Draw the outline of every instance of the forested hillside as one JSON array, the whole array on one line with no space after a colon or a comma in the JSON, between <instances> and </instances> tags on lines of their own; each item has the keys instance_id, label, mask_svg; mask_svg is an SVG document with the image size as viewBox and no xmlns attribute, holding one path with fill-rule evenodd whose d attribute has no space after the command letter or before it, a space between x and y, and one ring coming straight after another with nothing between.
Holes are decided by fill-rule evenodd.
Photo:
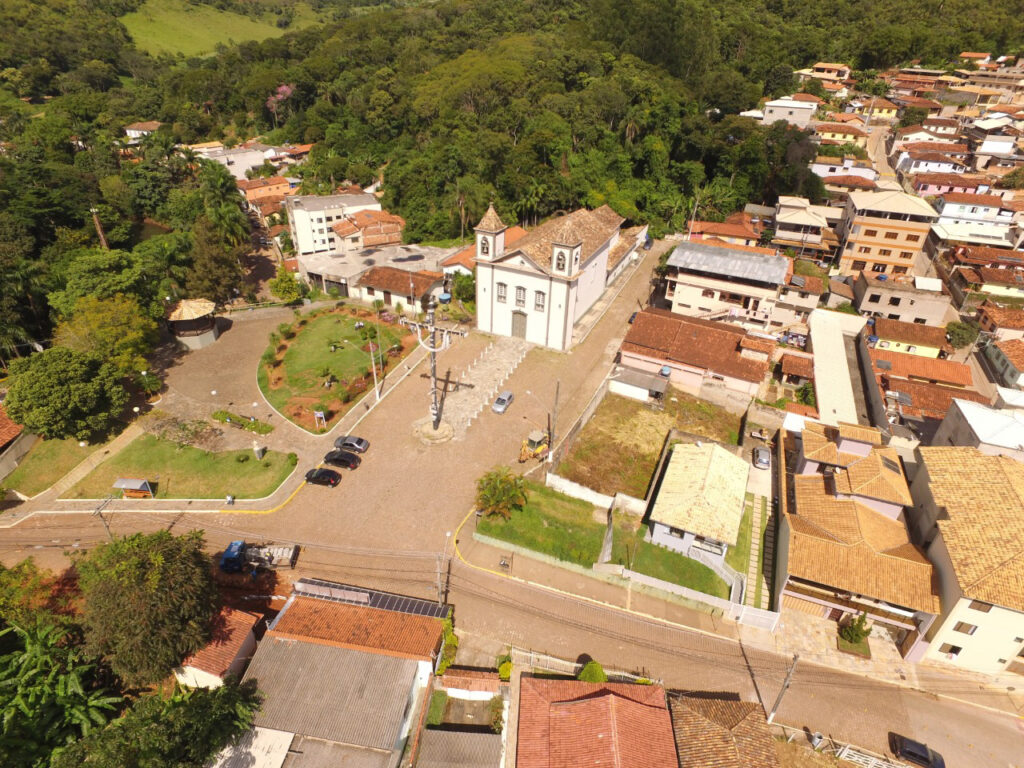
<instances>
[{"instance_id":1,"label":"forested hillside","mask_svg":"<svg viewBox=\"0 0 1024 768\"><path fill-rule=\"evenodd\" d=\"M1017 54L1022 48L1024 21L1018 0L952 0L807 3L795 0L576 0L445 0L354 12L340 22L228 48L204 59L153 58L137 49L116 18L140 5L136 0L8 0L0 6L0 139L6 142L0 168L0 347L50 337L55 323L67 318L79 296L129 294L147 308L168 292L231 295L230 258L240 241L229 181L173 148L175 143L217 139L230 143L262 134L268 142L317 143L302 173L307 191L327 191L346 178L363 184L384 173L387 207L406 218L409 239L457 237L494 200L504 218L530 224L559 210L607 203L632 221L650 223L655 233L678 228L693 211L718 219L748 200L772 201L778 194L820 195L820 183L805 167L814 147L796 129L764 128L731 115L792 87L791 69L828 58L868 69L920 57L925 64L946 64L963 48ZM155 119L167 124L134 158L120 152L125 123ZM115 251L100 254L89 208L94 207ZM141 222L148 217L168 226L172 232L140 242ZM200 279L211 268L223 285ZM267 100L284 84L285 98Z\"/></svg>"}]
</instances>

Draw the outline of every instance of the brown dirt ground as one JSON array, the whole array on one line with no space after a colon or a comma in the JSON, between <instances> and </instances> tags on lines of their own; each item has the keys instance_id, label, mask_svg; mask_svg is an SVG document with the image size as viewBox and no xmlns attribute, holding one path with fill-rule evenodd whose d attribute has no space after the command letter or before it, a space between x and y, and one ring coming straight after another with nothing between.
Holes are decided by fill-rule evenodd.
<instances>
[{"instance_id":1,"label":"brown dirt ground","mask_svg":"<svg viewBox=\"0 0 1024 768\"><path fill-rule=\"evenodd\" d=\"M839 760L832 756L815 752L803 745L795 743L788 743L784 741L776 741L776 751L782 768L851 768L855 765L844 760Z\"/></svg>"}]
</instances>

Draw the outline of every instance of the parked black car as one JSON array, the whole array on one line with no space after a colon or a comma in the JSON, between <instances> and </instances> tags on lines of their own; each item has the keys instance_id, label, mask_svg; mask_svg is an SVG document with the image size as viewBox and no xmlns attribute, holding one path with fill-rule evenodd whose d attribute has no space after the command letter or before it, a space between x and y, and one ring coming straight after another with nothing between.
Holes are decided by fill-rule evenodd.
<instances>
[{"instance_id":1,"label":"parked black car","mask_svg":"<svg viewBox=\"0 0 1024 768\"><path fill-rule=\"evenodd\" d=\"M944 760L942 756L924 744L893 733L889 735L893 753L902 760L926 768L945 768Z\"/></svg>"},{"instance_id":2,"label":"parked black car","mask_svg":"<svg viewBox=\"0 0 1024 768\"><path fill-rule=\"evenodd\" d=\"M361 454L366 452L369 447L369 443L366 439L352 435L348 435L335 440L334 445L335 449L341 450L352 451Z\"/></svg>"},{"instance_id":3,"label":"parked black car","mask_svg":"<svg viewBox=\"0 0 1024 768\"><path fill-rule=\"evenodd\" d=\"M353 470L359 466L361 462L360 457L348 451L336 450L328 453L324 458L324 463L334 466Z\"/></svg>"},{"instance_id":4,"label":"parked black car","mask_svg":"<svg viewBox=\"0 0 1024 768\"><path fill-rule=\"evenodd\" d=\"M306 481L311 484L322 485L333 487L338 485L341 480L341 475L336 471L324 468L314 468L307 472L305 476Z\"/></svg>"}]
</instances>

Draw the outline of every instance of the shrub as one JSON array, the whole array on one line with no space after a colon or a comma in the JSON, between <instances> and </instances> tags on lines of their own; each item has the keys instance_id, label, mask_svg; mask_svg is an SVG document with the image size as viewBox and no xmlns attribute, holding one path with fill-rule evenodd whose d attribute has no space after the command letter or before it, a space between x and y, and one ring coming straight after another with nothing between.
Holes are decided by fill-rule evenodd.
<instances>
[{"instance_id":1,"label":"shrub","mask_svg":"<svg viewBox=\"0 0 1024 768\"><path fill-rule=\"evenodd\" d=\"M504 722L504 703L503 698L499 695L494 695L489 703L490 726L492 731L497 734L502 733Z\"/></svg>"},{"instance_id":2,"label":"shrub","mask_svg":"<svg viewBox=\"0 0 1024 768\"><path fill-rule=\"evenodd\" d=\"M239 463L244 463L249 461L250 457L247 453L243 453L236 456L236 461Z\"/></svg>"},{"instance_id":3,"label":"shrub","mask_svg":"<svg viewBox=\"0 0 1024 768\"><path fill-rule=\"evenodd\" d=\"M841 637L849 643L855 645L860 643L869 635L871 630L867 625L867 614L864 612L855 619L849 620L839 628L839 633Z\"/></svg>"},{"instance_id":4,"label":"shrub","mask_svg":"<svg viewBox=\"0 0 1024 768\"><path fill-rule=\"evenodd\" d=\"M287 456L287 460L289 465L293 467L297 465L298 461L298 457L296 453L290 452Z\"/></svg>"},{"instance_id":5,"label":"shrub","mask_svg":"<svg viewBox=\"0 0 1024 768\"><path fill-rule=\"evenodd\" d=\"M976 322L971 321L969 322L951 322L946 326L947 336L953 347L959 349L966 347L974 343L979 334L979 327Z\"/></svg>"},{"instance_id":6,"label":"shrub","mask_svg":"<svg viewBox=\"0 0 1024 768\"><path fill-rule=\"evenodd\" d=\"M437 669L437 675L442 675L454 661L456 656L459 642L457 636L454 632L453 623L451 618L447 618L442 621L444 640L444 645L442 650L441 659Z\"/></svg>"},{"instance_id":7,"label":"shrub","mask_svg":"<svg viewBox=\"0 0 1024 768\"><path fill-rule=\"evenodd\" d=\"M328 289L327 293L331 298L336 299L340 297L340 292L338 288L333 286Z\"/></svg>"},{"instance_id":8,"label":"shrub","mask_svg":"<svg viewBox=\"0 0 1024 768\"><path fill-rule=\"evenodd\" d=\"M585 663L576 678L583 682L600 683L607 682L608 678L601 665L596 660L591 660Z\"/></svg>"},{"instance_id":9,"label":"shrub","mask_svg":"<svg viewBox=\"0 0 1024 768\"><path fill-rule=\"evenodd\" d=\"M277 331L283 339L290 339L295 336L295 332L291 325L287 323L282 323L277 326Z\"/></svg>"},{"instance_id":10,"label":"shrub","mask_svg":"<svg viewBox=\"0 0 1024 768\"><path fill-rule=\"evenodd\" d=\"M274 331L269 334L269 341L271 346L276 347L280 343L281 339L280 335Z\"/></svg>"},{"instance_id":11,"label":"shrub","mask_svg":"<svg viewBox=\"0 0 1024 768\"><path fill-rule=\"evenodd\" d=\"M278 363L274 350L268 349L263 354L261 358L261 363L267 367L271 368L275 367Z\"/></svg>"},{"instance_id":12,"label":"shrub","mask_svg":"<svg viewBox=\"0 0 1024 768\"><path fill-rule=\"evenodd\" d=\"M512 669L512 663L510 659L499 663L498 669L499 679L506 682L510 680Z\"/></svg>"}]
</instances>

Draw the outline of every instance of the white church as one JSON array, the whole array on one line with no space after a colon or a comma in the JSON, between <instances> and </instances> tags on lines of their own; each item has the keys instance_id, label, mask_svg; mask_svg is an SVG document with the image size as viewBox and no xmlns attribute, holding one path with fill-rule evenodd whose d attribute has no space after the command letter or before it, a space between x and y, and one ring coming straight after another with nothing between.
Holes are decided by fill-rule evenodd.
<instances>
[{"instance_id":1,"label":"white church","mask_svg":"<svg viewBox=\"0 0 1024 768\"><path fill-rule=\"evenodd\" d=\"M476 304L478 329L492 334L521 338L536 344L564 351L571 347L574 326L593 305L632 259L647 236L647 226L620 229L624 219L606 205L592 211L581 209L545 222L527 233L506 250L505 235L507 228L491 205L476 228Z\"/></svg>"}]
</instances>

